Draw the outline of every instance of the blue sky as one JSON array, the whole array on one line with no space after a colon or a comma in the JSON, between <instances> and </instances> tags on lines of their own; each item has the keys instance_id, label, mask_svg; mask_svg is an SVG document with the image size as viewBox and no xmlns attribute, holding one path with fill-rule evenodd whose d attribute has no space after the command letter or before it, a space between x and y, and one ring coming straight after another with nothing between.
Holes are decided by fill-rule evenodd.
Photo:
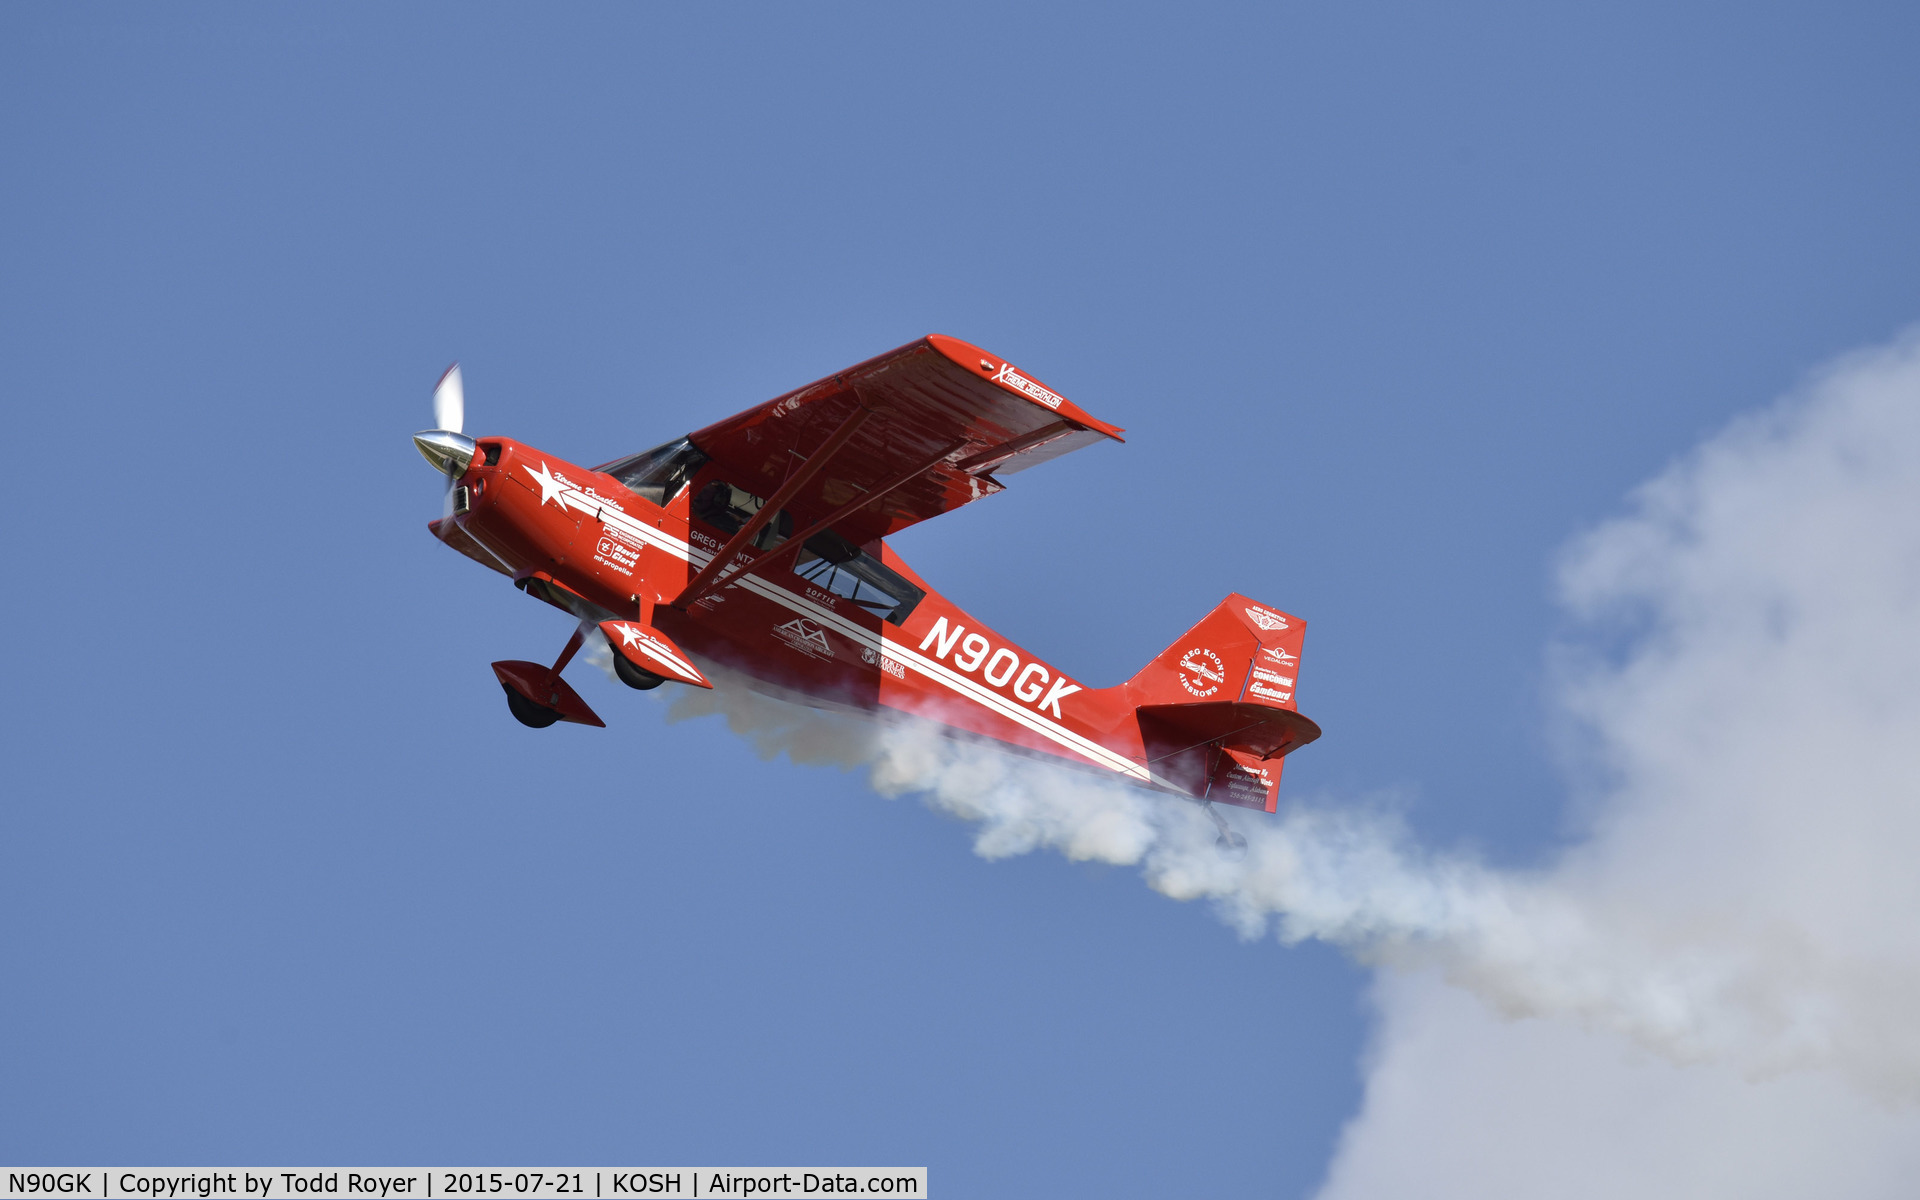
<instances>
[{"instance_id":1,"label":"blue sky","mask_svg":"<svg viewBox=\"0 0 1920 1200\"><path fill-rule=\"evenodd\" d=\"M1241 941L1201 905L1169 903L1128 871L1037 855L986 863L962 824L834 770L762 761L715 719L668 725L661 703L571 669L612 728L526 731L509 718L486 663L557 652L566 623L428 537L438 486L409 443L448 360L465 364L469 423L589 464L649 446L930 331L990 347L1128 435L1014 479L1008 493L902 535L895 548L961 604L1094 686L1124 680L1231 590L1308 618L1299 701L1327 735L1289 764L1283 799L1397 808L1423 842L1525 867L1565 844L1586 785L1559 763L1548 648L1565 630L1551 580L1565 545L1702 438L1833 357L1920 319L1915 10L1901 5L1513 5L1205 7L128 7L16 5L0 10L0 396L7 412L5 789L0 804L0 1158L12 1164L927 1164L942 1196L1313 1194L1361 1097L1370 974L1325 946Z\"/></svg>"}]
</instances>

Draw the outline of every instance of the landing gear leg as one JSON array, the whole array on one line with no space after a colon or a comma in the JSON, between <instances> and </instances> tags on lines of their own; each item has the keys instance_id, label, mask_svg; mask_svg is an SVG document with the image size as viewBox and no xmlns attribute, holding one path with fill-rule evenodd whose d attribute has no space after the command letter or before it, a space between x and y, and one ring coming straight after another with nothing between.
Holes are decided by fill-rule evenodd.
<instances>
[{"instance_id":1,"label":"landing gear leg","mask_svg":"<svg viewBox=\"0 0 1920 1200\"><path fill-rule=\"evenodd\" d=\"M1244 858L1248 852L1248 843L1245 837L1233 829L1221 814L1217 812L1210 801L1202 801L1203 809L1219 831L1219 835L1216 840L1216 846L1222 855L1232 861L1238 861Z\"/></svg>"},{"instance_id":2,"label":"landing gear leg","mask_svg":"<svg viewBox=\"0 0 1920 1200\"><path fill-rule=\"evenodd\" d=\"M577 628L550 670L557 677L582 646L584 634L582 628Z\"/></svg>"}]
</instances>

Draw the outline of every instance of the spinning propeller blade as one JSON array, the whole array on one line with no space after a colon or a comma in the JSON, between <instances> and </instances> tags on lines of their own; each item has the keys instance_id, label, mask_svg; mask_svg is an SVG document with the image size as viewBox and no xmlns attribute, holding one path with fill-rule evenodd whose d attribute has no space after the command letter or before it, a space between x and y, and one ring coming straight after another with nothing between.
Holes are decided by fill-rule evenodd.
<instances>
[{"instance_id":1,"label":"spinning propeller blade","mask_svg":"<svg viewBox=\"0 0 1920 1200\"><path fill-rule=\"evenodd\" d=\"M464 412L464 397L461 370L456 361L445 372L435 387L433 398L436 429L459 433L463 432Z\"/></svg>"},{"instance_id":2,"label":"spinning propeller blade","mask_svg":"<svg viewBox=\"0 0 1920 1200\"><path fill-rule=\"evenodd\" d=\"M456 361L441 377L434 390L433 403L436 428L415 434L413 439L416 447L427 461L447 477L448 494L451 498L454 479L465 473L475 453L475 443L461 432L464 420L464 395L460 367Z\"/></svg>"}]
</instances>

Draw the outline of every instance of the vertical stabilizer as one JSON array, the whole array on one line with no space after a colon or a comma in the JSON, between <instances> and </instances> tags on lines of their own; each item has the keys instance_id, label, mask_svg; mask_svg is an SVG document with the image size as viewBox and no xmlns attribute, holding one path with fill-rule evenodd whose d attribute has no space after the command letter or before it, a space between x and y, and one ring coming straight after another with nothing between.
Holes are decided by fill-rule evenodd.
<instances>
[{"instance_id":1,"label":"vertical stabilizer","mask_svg":"<svg viewBox=\"0 0 1920 1200\"><path fill-rule=\"evenodd\" d=\"M1295 710L1294 695L1305 624L1304 620L1234 593L1223 601L1126 684L1135 706L1203 702L1244 702Z\"/></svg>"}]
</instances>

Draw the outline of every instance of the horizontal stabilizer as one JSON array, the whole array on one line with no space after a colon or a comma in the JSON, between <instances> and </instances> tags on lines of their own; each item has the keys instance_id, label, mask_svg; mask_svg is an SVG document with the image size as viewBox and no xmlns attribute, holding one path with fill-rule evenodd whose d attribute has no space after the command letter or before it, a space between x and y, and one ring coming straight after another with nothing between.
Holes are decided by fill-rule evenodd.
<instances>
[{"instance_id":1,"label":"horizontal stabilizer","mask_svg":"<svg viewBox=\"0 0 1920 1200\"><path fill-rule=\"evenodd\" d=\"M1283 756L1317 738L1321 731L1313 721L1292 711L1263 705L1201 702L1195 703L1141 706L1136 712L1152 777L1197 798L1275 812Z\"/></svg>"},{"instance_id":2,"label":"horizontal stabilizer","mask_svg":"<svg viewBox=\"0 0 1920 1200\"><path fill-rule=\"evenodd\" d=\"M1214 744L1239 750L1262 759L1280 757L1317 738L1321 731L1313 721L1293 711L1260 705L1228 702L1216 703L1195 703L1141 706L1137 710L1143 729L1151 725L1153 733L1169 742L1187 745Z\"/></svg>"}]
</instances>

